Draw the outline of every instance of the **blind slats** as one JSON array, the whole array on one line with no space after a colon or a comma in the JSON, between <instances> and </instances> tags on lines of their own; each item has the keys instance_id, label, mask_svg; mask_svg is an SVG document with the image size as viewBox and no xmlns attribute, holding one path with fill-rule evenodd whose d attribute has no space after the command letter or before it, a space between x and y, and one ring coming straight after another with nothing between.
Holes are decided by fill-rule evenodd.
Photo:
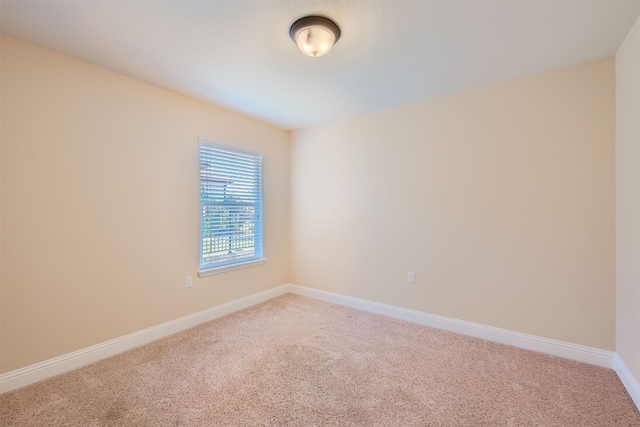
<instances>
[{"instance_id":1,"label":"blind slats","mask_svg":"<svg viewBox=\"0 0 640 427\"><path fill-rule=\"evenodd\" d=\"M200 147L200 189L201 199L200 268L204 269L262 258L262 156L201 142Z\"/></svg>"}]
</instances>

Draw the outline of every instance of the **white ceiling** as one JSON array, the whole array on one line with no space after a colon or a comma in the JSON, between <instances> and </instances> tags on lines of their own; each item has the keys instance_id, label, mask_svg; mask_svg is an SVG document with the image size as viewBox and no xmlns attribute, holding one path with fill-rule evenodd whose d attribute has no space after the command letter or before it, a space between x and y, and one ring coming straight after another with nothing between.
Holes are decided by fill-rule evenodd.
<instances>
[{"instance_id":1,"label":"white ceiling","mask_svg":"<svg viewBox=\"0 0 640 427\"><path fill-rule=\"evenodd\" d=\"M165 88L255 116L287 129L295 129L532 73L543 71L614 54L640 13L640 0L574 1L475 1L289 0L183 1L35 0L28 1L0 0L2 32ZM288 28L297 19L308 14L320 14L331 18L341 27L342 37L330 53L317 59L303 55L289 37Z\"/></svg>"}]
</instances>

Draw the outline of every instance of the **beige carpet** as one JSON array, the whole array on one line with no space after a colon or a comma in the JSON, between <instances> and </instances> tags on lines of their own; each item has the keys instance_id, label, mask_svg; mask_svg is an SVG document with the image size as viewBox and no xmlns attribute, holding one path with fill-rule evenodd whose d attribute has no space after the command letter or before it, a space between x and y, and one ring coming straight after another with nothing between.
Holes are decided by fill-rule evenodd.
<instances>
[{"instance_id":1,"label":"beige carpet","mask_svg":"<svg viewBox=\"0 0 640 427\"><path fill-rule=\"evenodd\" d=\"M286 295L86 367L0 396L2 426L640 426L640 415L613 371L437 330L294 295Z\"/></svg>"}]
</instances>

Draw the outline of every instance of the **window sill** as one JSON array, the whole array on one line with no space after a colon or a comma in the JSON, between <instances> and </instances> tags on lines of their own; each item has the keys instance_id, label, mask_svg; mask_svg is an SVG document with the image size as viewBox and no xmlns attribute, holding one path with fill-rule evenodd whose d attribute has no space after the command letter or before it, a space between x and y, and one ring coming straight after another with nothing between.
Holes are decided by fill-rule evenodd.
<instances>
[{"instance_id":1,"label":"window sill","mask_svg":"<svg viewBox=\"0 0 640 427\"><path fill-rule=\"evenodd\" d=\"M204 277L227 272L246 268L263 264L267 261L266 257L254 260L228 265L200 270L198 272L198 277Z\"/></svg>"}]
</instances>

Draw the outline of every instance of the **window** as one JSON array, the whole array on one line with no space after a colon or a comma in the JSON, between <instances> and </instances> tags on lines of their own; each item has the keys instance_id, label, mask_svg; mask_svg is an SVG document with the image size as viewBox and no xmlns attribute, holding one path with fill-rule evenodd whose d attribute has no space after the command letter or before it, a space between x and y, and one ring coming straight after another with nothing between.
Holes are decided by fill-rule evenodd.
<instances>
[{"instance_id":1,"label":"window","mask_svg":"<svg viewBox=\"0 0 640 427\"><path fill-rule=\"evenodd\" d=\"M201 137L200 144L200 263L201 276L218 272L243 267L263 262L262 254L262 155L206 142Z\"/></svg>"}]
</instances>

